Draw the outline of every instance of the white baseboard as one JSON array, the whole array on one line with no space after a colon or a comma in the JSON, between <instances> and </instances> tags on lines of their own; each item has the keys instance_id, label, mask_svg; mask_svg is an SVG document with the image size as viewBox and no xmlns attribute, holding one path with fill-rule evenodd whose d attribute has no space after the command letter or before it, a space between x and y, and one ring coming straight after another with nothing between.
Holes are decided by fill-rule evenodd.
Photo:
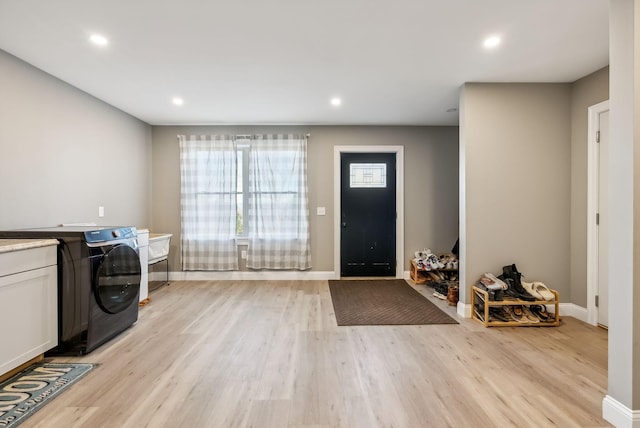
<instances>
[{"instance_id":1,"label":"white baseboard","mask_svg":"<svg viewBox=\"0 0 640 428\"><path fill-rule=\"evenodd\" d=\"M169 272L169 278L171 281L228 280L327 280L336 278L335 272L331 271L214 271L179 271ZM162 280L166 279L166 273L162 272L153 272L150 276L150 280Z\"/></svg>"},{"instance_id":2,"label":"white baseboard","mask_svg":"<svg viewBox=\"0 0 640 428\"><path fill-rule=\"evenodd\" d=\"M466 304L462 301L458 301L457 308L456 308L458 316L466 318L471 318L471 310L472 312L471 304Z\"/></svg>"},{"instance_id":3,"label":"white baseboard","mask_svg":"<svg viewBox=\"0 0 640 428\"><path fill-rule=\"evenodd\" d=\"M560 316L570 316L584 322L588 322L587 309L572 303L559 303ZM554 310L553 306L547 304L547 308L552 311Z\"/></svg>"},{"instance_id":4,"label":"white baseboard","mask_svg":"<svg viewBox=\"0 0 640 428\"><path fill-rule=\"evenodd\" d=\"M610 396L608 395L604 397L602 407L603 418L618 428L640 428L640 410L632 410Z\"/></svg>"}]
</instances>

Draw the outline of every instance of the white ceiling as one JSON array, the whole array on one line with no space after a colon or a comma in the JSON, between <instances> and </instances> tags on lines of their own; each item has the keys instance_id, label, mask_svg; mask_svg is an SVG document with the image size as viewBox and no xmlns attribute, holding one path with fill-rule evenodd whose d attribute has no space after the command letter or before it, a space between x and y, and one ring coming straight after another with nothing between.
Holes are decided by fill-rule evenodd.
<instances>
[{"instance_id":1,"label":"white ceiling","mask_svg":"<svg viewBox=\"0 0 640 428\"><path fill-rule=\"evenodd\" d=\"M0 48L45 71L150 124L368 124L391 125L457 125L458 113L445 110L458 107L459 90L463 82L572 82L608 64L608 0L98 0L0 0ZM489 51L482 47L483 38L494 33L504 38L499 48ZM102 49L88 42L91 33L102 33L111 43ZM329 99L338 95L344 100L340 107L331 107ZM177 96L184 98L184 105L178 108L170 101Z\"/></svg>"}]
</instances>

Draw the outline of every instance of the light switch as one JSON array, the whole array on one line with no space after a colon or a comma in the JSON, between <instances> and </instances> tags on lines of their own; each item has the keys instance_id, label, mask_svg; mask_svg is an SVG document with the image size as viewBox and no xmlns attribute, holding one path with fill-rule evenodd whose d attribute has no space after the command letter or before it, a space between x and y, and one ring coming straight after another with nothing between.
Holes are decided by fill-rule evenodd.
<instances>
[{"instance_id":1,"label":"light switch","mask_svg":"<svg viewBox=\"0 0 640 428\"><path fill-rule=\"evenodd\" d=\"M317 207L317 215L320 216L324 216L326 213L325 207Z\"/></svg>"},{"instance_id":2,"label":"light switch","mask_svg":"<svg viewBox=\"0 0 640 428\"><path fill-rule=\"evenodd\" d=\"M98 216L100 217L104 217L104 208L103 206L99 206L98 209Z\"/></svg>"}]
</instances>

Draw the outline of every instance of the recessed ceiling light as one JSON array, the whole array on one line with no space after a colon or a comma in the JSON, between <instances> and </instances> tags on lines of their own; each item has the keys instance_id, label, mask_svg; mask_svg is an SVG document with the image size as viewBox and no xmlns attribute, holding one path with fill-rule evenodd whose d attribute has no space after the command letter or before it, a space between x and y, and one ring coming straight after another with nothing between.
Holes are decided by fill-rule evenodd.
<instances>
[{"instance_id":1,"label":"recessed ceiling light","mask_svg":"<svg viewBox=\"0 0 640 428\"><path fill-rule=\"evenodd\" d=\"M174 97L172 100L173 104L179 106L180 106L184 104L184 100L183 99L178 97Z\"/></svg>"},{"instance_id":2,"label":"recessed ceiling light","mask_svg":"<svg viewBox=\"0 0 640 428\"><path fill-rule=\"evenodd\" d=\"M492 35L494 36L487 37L484 41L483 43L484 47L489 49L497 47L501 42L501 38L496 35Z\"/></svg>"},{"instance_id":3,"label":"recessed ceiling light","mask_svg":"<svg viewBox=\"0 0 640 428\"><path fill-rule=\"evenodd\" d=\"M108 43L108 39L105 37L101 35L97 34L94 34L90 36L90 38L91 42L99 46L106 46Z\"/></svg>"},{"instance_id":4,"label":"recessed ceiling light","mask_svg":"<svg viewBox=\"0 0 640 428\"><path fill-rule=\"evenodd\" d=\"M341 105L341 99L337 97L333 97L330 102L332 106L337 106Z\"/></svg>"}]
</instances>

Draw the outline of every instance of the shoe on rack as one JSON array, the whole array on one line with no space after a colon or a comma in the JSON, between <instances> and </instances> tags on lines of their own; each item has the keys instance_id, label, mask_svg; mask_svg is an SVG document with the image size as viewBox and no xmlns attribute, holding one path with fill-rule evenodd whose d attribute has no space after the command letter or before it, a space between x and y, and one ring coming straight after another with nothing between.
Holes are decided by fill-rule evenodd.
<instances>
[{"instance_id":1,"label":"shoe on rack","mask_svg":"<svg viewBox=\"0 0 640 428\"><path fill-rule=\"evenodd\" d=\"M503 292L506 297L505 300L516 300L535 301L535 298L527 294L523 294L518 292L514 286L514 282L512 278L506 278L502 275L502 279L509 287Z\"/></svg>"},{"instance_id":2,"label":"shoe on rack","mask_svg":"<svg viewBox=\"0 0 640 428\"><path fill-rule=\"evenodd\" d=\"M521 323L529 323L528 319L524 316L524 312L523 311L522 306L519 306L515 305L513 306L505 306L504 309L511 319L512 320Z\"/></svg>"},{"instance_id":3,"label":"shoe on rack","mask_svg":"<svg viewBox=\"0 0 640 428\"><path fill-rule=\"evenodd\" d=\"M546 300L538 293L537 293L533 286L533 285L532 281L531 283L523 281L520 282L523 287L527 292L528 293L533 296L538 300Z\"/></svg>"},{"instance_id":4,"label":"shoe on rack","mask_svg":"<svg viewBox=\"0 0 640 428\"><path fill-rule=\"evenodd\" d=\"M542 297L542 300L549 301L553 301L555 298L555 296L547 286L543 283L538 281L533 281L532 286L533 290Z\"/></svg>"},{"instance_id":5,"label":"shoe on rack","mask_svg":"<svg viewBox=\"0 0 640 428\"><path fill-rule=\"evenodd\" d=\"M549 313L544 305L531 305L529 308L534 315L536 315L541 322L551 322L555 321L555 317L554 316L552 317Z\"/></svg>"},{"instance_id":6,"label":"shoe on rack","mask_svg":"<svg viewBox=\"0 0 640 428\"><path fill-rule=\"evenodd\" d=\"M497 277L490 273L485 273L481 275L481 276L479 281L488 289L493 291L498 290L504 290L508 287L504 282Z\"/></svg>"},{"instance_id":7,"label":"shoe on rack","mask_svg":"<svg viewBox=\"0 0 640 428\"><path fill-rule=\"evenodd\" d=\"M522 274L517 269L515 264L511 264L513 265L504 266L502 275L504 279L508 282L510 288L512 288L512 295L517 295L517 298L527 301L535 301L536 297L532 295L523 288L521 281Z\"/></svg>"},{"instance_id":8,"label":"shoe on rack","mask_svg":"<svg viewBox=\"0 0 640 428\"><path fill-rule=\"evenodd\" d=\"M522 309L525 317L529 322L534 323L540 323L540 319L534 314L530 308L531 307L523 306Z\"/></svg>"},{"instance_id":9,"label":"shoe on rack","mask_svg":"<svg viewBox=\"0 0 640 428\"><path fill-rule=\"evenodd\" d=\"M507 322L511 320L508 314L504 312L504 308L498 307L490 307L489 310L489 315L496 320L504 322Z\"/></svg>"}]
</instances>

